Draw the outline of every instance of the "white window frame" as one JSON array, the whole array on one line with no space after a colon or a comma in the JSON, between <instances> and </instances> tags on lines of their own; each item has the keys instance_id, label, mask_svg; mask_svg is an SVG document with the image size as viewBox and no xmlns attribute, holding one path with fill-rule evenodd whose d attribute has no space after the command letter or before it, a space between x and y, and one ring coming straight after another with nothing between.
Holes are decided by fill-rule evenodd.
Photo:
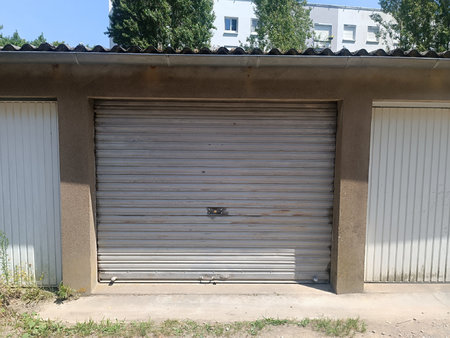
<instances>
[{"instance_id":1,"label":"white window frame","mask_svg":"<svg viewBox=\"0 0 450 338\"><path fill-rule=\"evenodd\" d=\"M345 42L353 42L353 44L356 40L356 32L357 26L353 24L344 24L343 29L343 36L342 41ZM346 28L350 28L351 31L352 29L353 35L354 36L350 39L349 39L345 37L345 32L350 30L346 30Z\"/></svg>"},{"instance_id":2,"label":"white window frame","mask_svg":"<svg viewBox=\"0 0 450 338\"><path fill-rule=\"evenodd\" d=\"M256 29L259 22L259 20L255 18L251 18L250 21L250 33L251 35L255 35L257 34ZM254 26L255 21L256 23Z\"/></svg>"},{"instance_id":3,"label":"white window frame","mask_svg":"<svg viewBox=\"0 0 450 338\"><path fill-rule=\"evenodd\" d=\"M239 18L237 17L231 17L225 16L224 19L224 32L227 33L232 34L236 34L238 33L239 25ZM236 20L236 30L232 30L232 21L235 20ZM227 30L226 28L227 24L227 20L230 20L230 30Z\"/></svg>"},{"instance_id":4,"label":"white window frame","mask_svg":"<svg viewBox=\"0 0 450 338\"><path fill-rule=\"evenodd\" d=\"M379 38L377 35L379 32L379 27L377 26L368 26L367 29L367 34L366 43L371 44L379 44ZM375 32L375 38L374 40L370 39L369 40L370 36L369 34L372 29L374 34Z\"/></svg>"},{"instance_id":5,"label":"white window frame","mask_svg":"<svg viewBox=\"0 0 450 338\"><path fill-rule=\"evenodd\" d=\"M313 29L314 34L313 39L313 44L314 48L330 48L331 44L331 42L334 38L333 33L333 26L332 24L322 23L315 23ZM323 36L317 36L316 31L317 28L322 26L322 28L327 28L328 35L327 37ZM325 32L325 30L320 30L321 32ZM326 39L324 40L321 38L325 38Z\"/></svg>"},{"instance_id":6,"label":"white window frame","mask_svg":"<svg viewBox=\"0 0 450 338\"><path fill-rule=\"evenodd\" d=\"M324 40L318 39L317 40L315 35L314 37L314 41L319 42L328 42L330 41L330 37L333 37L333 29L332 24L319 23L315 23L314 26L313 31L314 29L314 33L316 33L316 27L322 26L323 27L327 27L331 28L328 31L329 35L328 35L327 39Z\"/></svg>"}]
</instances>

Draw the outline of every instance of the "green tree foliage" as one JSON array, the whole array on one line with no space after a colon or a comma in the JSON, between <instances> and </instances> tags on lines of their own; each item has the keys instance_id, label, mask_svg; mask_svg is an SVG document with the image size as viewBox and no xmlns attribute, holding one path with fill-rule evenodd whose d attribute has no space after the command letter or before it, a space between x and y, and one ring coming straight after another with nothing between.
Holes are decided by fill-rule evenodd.
<instances>
[{"instance_id":1,"label":"green tree foliage","mask_svg":"<svg viewBox=\"0 0 450 338\"><path fill-rule=\"evenodd\" d=\"M209 45L212 35L213 23L215 16L213 12L213 0L113 0L109 26L106 33L116 43L124 47L137 46L144 48L149 46L160 47L170 46L176 49L185 47L200 48Z\"/></svg>"},{"instance_id":2,"label":"green tree foliage","mask_svg":"<svg viewBox=\"0 0 450 338\"><path fill-rule=\"evenodd\" d=\"M381 29L380 34L385 41L393 40L398 42L398 47L405 49L410 49L415 48L422 51L432 49L438 51L443 51L450 48L450 0L380 0L379 2L383 11L392 15L396 22L391 22L383 20L379 14L372 15L372 19L378 23Z\"/></svg>"},{"instance_id":3,"label":"green tree foliage","mask_svg":"<svg viewBox=\"0 0 450 338\"><path fill-rule=\"evenodd\" d=\"M257 47L266 50L273 48L278 48L282 50L287 50L292 48L299 49L304 49L306 46L306 40L312 36L311 32L312 22L309 15L311 9L306 9L306 0L253 0L256 7L255 12L258 23L256 30L256 35L253 35L247 40L251 47Z\"/></svg>"},{"instance_id":4,"label":"green tree foliage","mask_svg":"<svg viewBox=\"0 0 450 338\"><path fill-rule=\"evenodd\" d=\"M11 36L4 36L0 31L0 46L4 46L7 44L11 44L17 46L21 46L27 43L28 43L34 46L38 46L43 43L47 42L46 38L44 36L42 32L36 39L30 41L22 38L16 30ZM55 41L51 43L54 46L56 46L63 42ZM0 25L0 29L1 31L4 27Z\"/></svg>"}]
</instances>

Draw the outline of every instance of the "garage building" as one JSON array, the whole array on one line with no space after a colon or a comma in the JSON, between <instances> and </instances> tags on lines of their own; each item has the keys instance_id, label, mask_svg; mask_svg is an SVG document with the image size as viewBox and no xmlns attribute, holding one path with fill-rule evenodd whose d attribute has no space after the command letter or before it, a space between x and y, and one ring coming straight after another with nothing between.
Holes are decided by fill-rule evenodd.
<instances>
[{"instance_id":1,"label":"garage building","mask_svg":"<svg viewBox=\"0 0 450 338\"><path fill-rule=\"evenodd\" d=\"M11 266L29 265L45 285L67 284L90 293L98 283L164 283L329 283L337 293L360 292L368 282L448 282L450 278L450 53L370 52L292 51L288 53L234 50L166 51L94 47L94 49L26 45L20 48L9 45L0 50L0 74L4 80L0 85L0 228L10 240Z\"/></svg>"}]
</instances>

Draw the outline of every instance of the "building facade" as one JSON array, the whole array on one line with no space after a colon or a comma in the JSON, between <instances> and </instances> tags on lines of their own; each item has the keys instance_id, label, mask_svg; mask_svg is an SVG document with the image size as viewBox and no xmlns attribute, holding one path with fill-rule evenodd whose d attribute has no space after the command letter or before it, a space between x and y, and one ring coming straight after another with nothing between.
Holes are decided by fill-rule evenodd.
<instances>
[{"instance_id":1,"label":"building facade","mask_svg":"<svg viewBox=\"0 0 450 338\"><path fill-rule=\"evenodd\" d=\"M57 285L59 281L90 293L105 283L173 282L178 283L329 283L337 293L363 292L365 282L450 282L450 243L449 238L450 188L450 52L420 54L416 52L369 53L305 53L296 55L211 52L159 52L96 48L90 51L81 46L72 49L62 45L56 48L44 43L39 48L6 46L0 50L0 76L8 80L0 83L0 228L10 240L11 265L32 267L47 285Z\"/></svg>"},{"instance_id":2,"label":"building facade","mask_svg":"<svg viewBox=\"0 0 450 338\"><path fill-rule=\"evenodd\" d=\"M392 41L386 41L378 35L379 28L370 16L375 13L379 14L385 21L394 20L391 16L378 9L344 6L312 4L307 4L311 10L310 14L313 24L313 37L307 41L307 46L317 48L330 48L333 52L346 48L351 51L362 49L370 51L378 49L390 50L396 47L396 43ZM211 41L211 48L225 47L231 49L248 44L248 39L252 34L256 34L255 30L258 23L254 12L255 6L252 0L214 0L214 12L216 17L214 23L215 27ZM110 47L115 44L110 38ZM109 11L111 11L111 0L109 0Z\"/></svg>"},{"instance_id":3,"label":"building facade","mask_svg":"<svg viewBox=\"0 0 450 338\"><path fill-rule=\"evenodd\" d=\"M370 51L378 49L392 49L396 45L391 41L387 43L379 37L377 24L369 17L375 13L379 14L386 20L393 20L390 16L377 9L328 5L308 4L311 9L310 16L313 22L313 39L308 40L307 45L311 47L322 48L327 47L334 51L346 48L352 51L364 48ZM254 33L257 22L254 12L255 6L251 0L214 0L214 10L216 17L214 24L216 28L211 43L213 47L220 47L235 48L246 44L249 36Z\"/></svg>"}]
</instances>

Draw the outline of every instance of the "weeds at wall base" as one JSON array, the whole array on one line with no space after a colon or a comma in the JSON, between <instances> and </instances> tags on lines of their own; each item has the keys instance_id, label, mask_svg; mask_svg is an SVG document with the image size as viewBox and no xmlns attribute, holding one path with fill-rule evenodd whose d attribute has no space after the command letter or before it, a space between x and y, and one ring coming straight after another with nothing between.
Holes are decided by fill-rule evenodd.
<instances>
[{"instance_id":1,"label":"weeds at wall base","mask_svg":"<svg viewBox=\"0 0 450 338\"><path fill-rule=\"evenodd\" d=\"M61 282L59 285L57 290L55 294L56 294L57 298L56 300L57 302L61 302L70 299L77 299L79 296L79 292L78 292L69 286L65 285Z\"/></svg>"},{"instance_id":2,"label":"weeds at wall base","mask_svg":"<svg viewBox=\"0 0 450 338\"><path fill-rule=\"evenodd\" d=\"M9 245L9 240L6 236L6 234L1 231L0 232L0 272L1 272L0 276L0 280L4 280L5 283L8 284L10 280L10 273L9 266L8 262L9 262L7 250Z\"/></svg>"},{"instance_id":3,"label":"weeds at wall base","mask_svg":"<svg viewBox=\"0 0 450 338\"><path fill-rule=\"evenodd\" d=\"M36 281L34 269L31 265L21 266L16 266L10 270L8 253L9 241L4 232L0 231L0 310L6 313L8 309L6 308L13 300L19 300L27 304L38 302L56 297L56 301L61 302L70 299L78 298L78 292L66 285L62 283L56 288L45 288L38 285L44 278L44 274Z\"/></svg>"}]
</instances>

